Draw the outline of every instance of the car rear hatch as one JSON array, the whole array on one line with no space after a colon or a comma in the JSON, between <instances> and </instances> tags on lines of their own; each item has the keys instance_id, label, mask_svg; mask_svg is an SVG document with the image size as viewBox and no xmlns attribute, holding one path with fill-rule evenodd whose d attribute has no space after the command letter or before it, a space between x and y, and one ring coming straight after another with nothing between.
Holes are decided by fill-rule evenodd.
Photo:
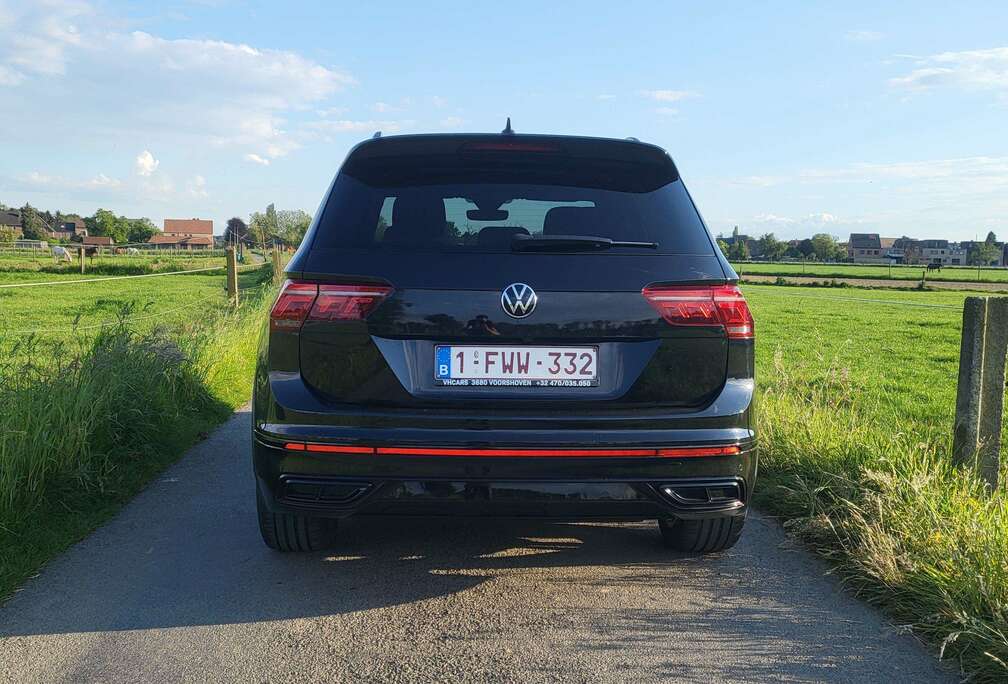
<instances>
[{"instance_id":1,"label":"car rear hatch","mask_svg":"<svg viewBox=\"0 0 1008 684\"><path fill-rule=\"evenodd\" d=\"M669 157L660 149L635 142L535 136L412 136L371 141L354 149L338 175L309 237L287 272L291 280L274 309L271 345L274 366L296 371L320 399L334 404L430 410L491 405L501 410L529 408L583 413L649 406L698 407L709 403L725 384L732 340L752 337L752 323L737 288L728 283L713 244Z\"/></svg>"}]
</instances>

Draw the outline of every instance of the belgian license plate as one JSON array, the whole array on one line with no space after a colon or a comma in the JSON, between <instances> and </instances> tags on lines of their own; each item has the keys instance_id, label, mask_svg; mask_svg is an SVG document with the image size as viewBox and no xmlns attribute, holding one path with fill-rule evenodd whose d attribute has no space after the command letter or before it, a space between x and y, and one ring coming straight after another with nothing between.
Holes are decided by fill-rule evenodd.
<instances>
[{"instance_id":1,"label":"belgian license plate","mask_svg":"<svg viewBox=\"0 0 1008 684\"><path fill-rule=\"evenodd\" d=\"M557 387L589 387L598 385L598 347L505 346L438 345L435 349L435 382L444 386Z\"/></svg>"}]
</instances>

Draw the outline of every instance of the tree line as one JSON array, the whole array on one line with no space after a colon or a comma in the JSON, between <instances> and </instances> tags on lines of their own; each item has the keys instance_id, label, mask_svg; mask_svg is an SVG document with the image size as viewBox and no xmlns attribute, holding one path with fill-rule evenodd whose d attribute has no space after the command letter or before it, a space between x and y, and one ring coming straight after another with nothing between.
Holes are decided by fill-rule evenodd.
<instances>
[{"instance_id":1,"label":"tree line","mask_svg":"<svg viewBox=\"0 0 1008 684\"><path fill-rule=\"evenodd\" d=\"M224 235L226 242L230 244L244 243L263 248L274 245L295 247L300 244L312 221L312 216L303 210L278 210L271 202L263 212L252 212L247 223L239 217L233 217L228 220Z\"/></svg>"},{"instance_id":2,"label":"tree line","mask_svg":"<svg viewBox=\"0 0 1008 684\"><path fill-rule=\"evenodd\" d=\"M84 217L78 214L44 210L26 204L18 210L21 218L21 232L24 239L49 241L53 239L51 233L61 229L66 223L82 221L89 236L109 236L116 244L148 242L153 236L162 232L149 218L128 218L106 209L98 209L93 215ZM312 221L311 215L301 210L278 210L270 203L263 212L253 212L247 222L239 217L233 217L226 223L225 240L232 243L241 242L264 248L271 245L298 246ZM11 242L15 236L14 228L0 228L0 242ZM0 210L15 209L0 203Z\"/></svg>"},{"instance_id":3,"label":"tree line","mask_svg":"<svg viewBox=\"0 0 1008 684\"><path fill-rule=\"evenodd\" d=\"M847 251L834 236L822 232L792 244L777 239L773 233L766 233L755 241L759 251L758 257L772 261L778 261L784 259L812 259L820 261L842 261L847 259L848 255ZM968 264L973 265L987 265L997 260L1002 248L998 245L996 234L991 230L984 241L972 244L968 252ZM723 254L731 261L744 261L750 259L752 255L748 242L736 235L731 243L719 235L717 243Z\"/></svg>"},{"instance_id":4,"label":"tree line","mask_svg":"<svg viewBox=\"0 0 1008 684\"><path fill-rule=\"evenodd\" d=\"M824 233L820 233L792 244L777 239L773 233L766 233L755 241L759 250L759 255L763 258L774 261L786 258L793 259L815 259L821 261L838 261L847 258L847 253L834 236ZM736 239L730 244L724 239L718 236L717 244L725 256L732 261L748 260L752 255L749 245L745 239Z\"/></svg>"}]
</instances>

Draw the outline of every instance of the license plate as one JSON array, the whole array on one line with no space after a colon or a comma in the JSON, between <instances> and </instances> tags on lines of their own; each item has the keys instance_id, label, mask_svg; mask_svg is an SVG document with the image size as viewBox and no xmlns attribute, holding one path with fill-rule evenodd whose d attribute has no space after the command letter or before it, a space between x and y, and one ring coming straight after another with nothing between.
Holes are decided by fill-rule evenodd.
<instances>
[{"instance_id":1,"label":"license plate","mask_svg":"<svg viewBox=\"0 0 1008 684\"><path fill-rule=\"evenodd\" d=\"M435 382L444 386L559 387L589 387L598 385L598 347L503 346L438 345L435 349Z\"/></svg>"}]
</instances>

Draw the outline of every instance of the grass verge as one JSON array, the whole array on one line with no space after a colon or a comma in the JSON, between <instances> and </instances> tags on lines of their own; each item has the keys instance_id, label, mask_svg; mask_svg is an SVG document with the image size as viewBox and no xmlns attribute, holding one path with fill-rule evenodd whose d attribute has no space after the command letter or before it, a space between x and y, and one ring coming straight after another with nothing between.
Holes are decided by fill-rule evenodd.
<instances>
[{"instance_id":1,"label":"grass verge","mask_svg":"<svg viewBox=\"0 0 1008 684\"><path fill-rule=\"evenodd\" d=\"M760 394L758 418L761 450L760 481L756 489L757 505L785 518L788 529L837 566L852 591L887 610L899 624L907 625L946 657L955 658L975 682L1007 681L1008 672L1008 490L1004 485L990 494L972 473L951 467L950 454L962 296L949 293L861 292L855 300L830 299L772 286L745 286L761 331L757 347ZM1003 461L1001 483L1008 481L1008 462Z\"/></svg>"},{"instance_id":2,"label":"grass verge","mask_svg":"<svg viewBox=\"0 0 1008 684\"><path fill-rule=\"evenodd\" d=\"M0 368L0 537L0 599L54 555L78 541L113 514L159 472L250 398L258 331L273 294L264 271L262 287L248 291L239 310L219 309L208 318L203 308L198 321L140 332L130 327L127 309L119 322L60 347L60 354L53 354L36 338L18 338L6 345Z\"/></svg>"}]
</instances>

